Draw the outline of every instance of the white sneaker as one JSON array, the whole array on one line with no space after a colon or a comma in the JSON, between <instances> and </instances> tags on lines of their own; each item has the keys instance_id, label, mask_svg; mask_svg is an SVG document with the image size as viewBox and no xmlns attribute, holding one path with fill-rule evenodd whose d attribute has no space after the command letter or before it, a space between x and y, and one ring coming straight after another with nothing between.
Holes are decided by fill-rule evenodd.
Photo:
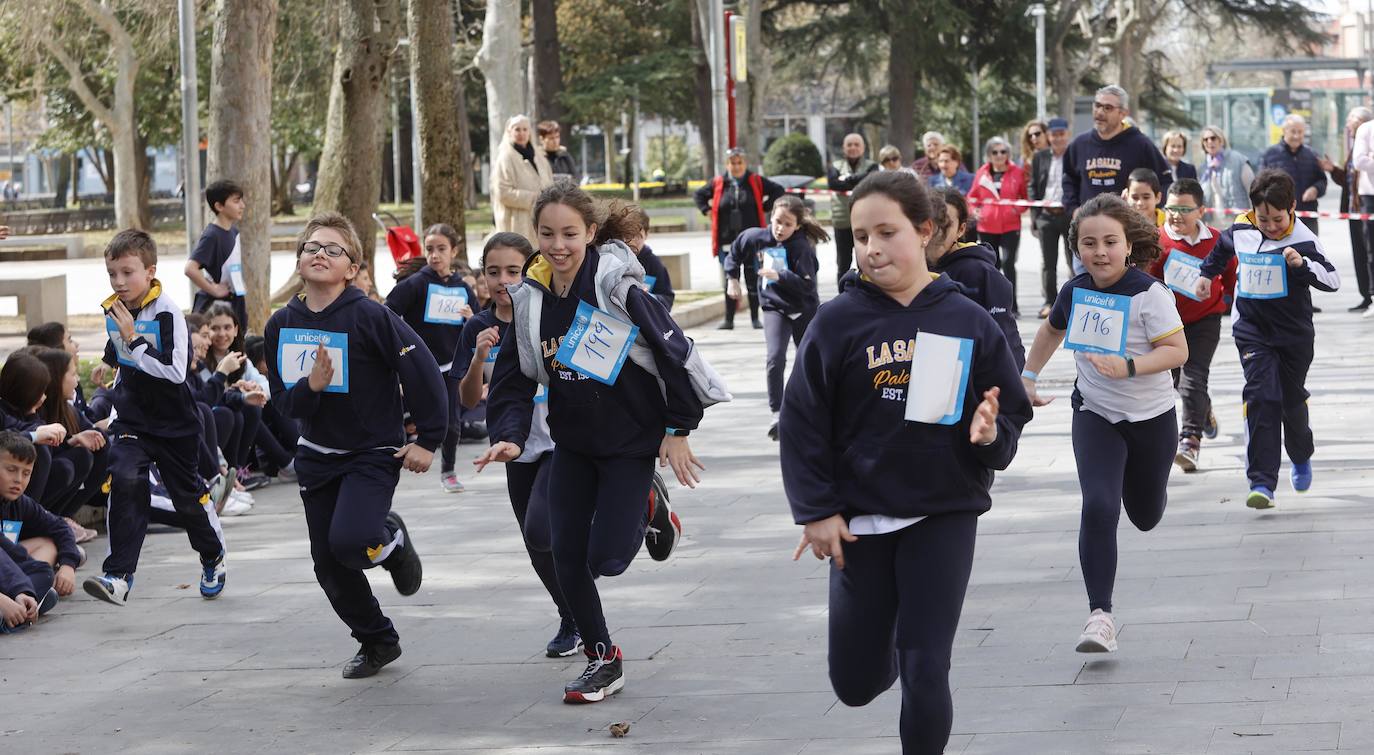
<instances>
[{"instance_id":1,"label":"white sneaker","mask_svg":"<svg viewBox=\"0 0 1374 755\"><path fill-rule=\"evenodd\" d=\"M251 505L255 504L255 499L249 492L236 490L230 493L230 499L239 500Z\"/></svg>"},{"instance_id":2,"label":"white sneaker","mask_svg":"<svg viewBox=\"0 0 1374 755\"><path fill-rule=\"evenodd\" d=\"M250 512L252 508L252 504L241 499L237 498L231 497L226 503L219 515L222 517L230 517L239 516Z\"/></svg>"},{"instance_id":3,"label":"white sneaker","mask_svg":"<svg viewBox=\"0 0 1374 755\"><path fill-rule=\"evenodd\" d=\"M1362 316L1362 319L1374 319L1374 307L1366 309Z\"/></svg>"},{"instance_id":4,"label":"white sneaker","mask_svg":"<svg viewBox=\"0 0 1374 755\"><path fill-rule=\"evenodd\" d=\"M1112 614L1104 612L1100 609L1095 609L1090 615L1081 634L1076 648L1077 652L1084 653L1115 652L1118 647L1116 636L1117 632Z\"/></svg>"}]
</instances>

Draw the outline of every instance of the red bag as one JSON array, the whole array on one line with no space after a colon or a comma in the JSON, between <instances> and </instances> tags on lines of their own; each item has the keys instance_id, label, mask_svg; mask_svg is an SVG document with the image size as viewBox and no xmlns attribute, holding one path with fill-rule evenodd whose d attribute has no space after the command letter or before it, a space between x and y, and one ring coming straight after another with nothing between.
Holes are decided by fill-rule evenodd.
<instances>
[{"instance_id":1,"label":"red bag","mask_svg":"<svg viewBox=\"0 0 1374 755\"><path fill-rule=\"evenodd\" d=\"M402 224L393 214L385 212L386 218L392 222L390 226L384 224L378 214L374 213L372 218L384 229L387 245L394 262L398 265L411 258L423 256L423 248L415 231L410 227Z\"/></svg>"}]
</instances>

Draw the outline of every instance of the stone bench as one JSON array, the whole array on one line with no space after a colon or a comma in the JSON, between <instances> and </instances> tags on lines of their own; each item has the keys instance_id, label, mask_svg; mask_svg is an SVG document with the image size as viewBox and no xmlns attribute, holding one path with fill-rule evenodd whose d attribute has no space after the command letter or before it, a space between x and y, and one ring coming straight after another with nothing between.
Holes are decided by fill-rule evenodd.
<instances>
[{"instance_id":1,"label":"stone bench","mask_svg":"<svg viewBox=\"0 0 1374 755\"><path fill-rule=\"evenodd\" d=\"M66 274L39 278L15 279L0 279L0 297L13 296L18 298L18 311L25 316L26 327L32 328L47 322L57 321L65 324L67 308Z\"/></svg>"},{"instance_id":2,"label":"stone bench","mask_svg":"<svg viewBox=\"0 0 1374 755\"><path fill-rule=\"evenodd\" d=\"M690 251L659 251L655 250L654 254L660 259L670 276L674 290L692 290Z\"/></svg>"},{"instance_id":3,"label":"stone bench","mask_svg":"<svg viewBox=\"0 0 1374 755\"><path fill-rule=\"evenodd\" d=\"M57 249L65 250L65 259L77 259L83 257L84 249L84 243L81 237L77 235L22 235L0 240L0 251L15 250L40 249L46 250Z\"/></svg>"}]
</instances>

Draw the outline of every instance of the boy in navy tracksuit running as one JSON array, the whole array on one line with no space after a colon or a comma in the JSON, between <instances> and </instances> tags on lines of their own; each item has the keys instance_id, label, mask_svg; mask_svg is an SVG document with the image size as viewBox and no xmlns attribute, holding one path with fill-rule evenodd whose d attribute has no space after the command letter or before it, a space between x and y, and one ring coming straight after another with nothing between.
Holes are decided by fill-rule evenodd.
<instances>
[{"instance_id":1,"label":"boy in navy tracksuit running","mask_svg":"<svg viewBox=\"0 0 1374 755\"><path fill-rule=\"evenodd\" d=\"M459 379L450 374L453 364L449 357L454 354L466 321L472 317L477 299L473 291L463 280L463 274L452 267L459 240L456 230L446 224L434 224L426 230L424 238L427 265L414 274L399 281L386 298L386 306L401 316L419 336L436 359L445 358L446 362L438 365L444 377L448 397L447 432L441 446L441 485L445 492L459 493L464 489L455 472L456 450L461 434L460 424L462 408L457 395Z\"/></svg>"},{"instance_id":2,"label":"boy in navy tracksuit running","mask_svg":"<svg viewBox=\"0 0 1374 755\"><path fill-rule=\"evenodd\" d=\"M1247 507L1269 509L1274 503L1282 446L1292 462L1290 479L1295 492L1305 492L1312 484L1311 458L1315 449L1309 417L1305 379L1313 359L1315 334L1312 319L1311 288L1335 292L1341 282L1333 264L1326 259L1321 242L1306 226L1295 222L1296 195L1292 178L1278 169L1263 170L1251 184L1250 197L1253 209L1220 235L1212 251L1203 262L1194 293L1205 300L1211 293L1212 278L1224 271L1233 257L1239 257L1233 333L1245 378L1243 393L1248 434L1247 449L1247 474L1250 485Z\"/></svg>"},{"instance_id":3,"label":"boy in navy tracksuit running","mask_svg":"<svg viewBox=\"0 0 1374 755\"><path fill-rule=\"evenodd\" d=\"M24 493L37 455L34 445L27 437L15 432L0 432L0 520L3 524L3 536L11 542L23 546L33 558L50 565L54 569L53 586L59 595L65 596L73 593L75 571L84 559L70 527L62 518L54 515Z\"/></svg>"},{"instance_id":4,"label":"boy in navy tracksuit running","mask_svg":"<svg viewBox=\"0 0 1374 755\"><path fill-rule=\"evenodd\" d=\"M157 249L153 239L143 231L129 229L116 234L103 253L114 294L103 302L110 337L102 360L107 367L119 366L112 400L118 416L111 425L110 469L112 477L108 514L111 554L104 560L102 576L88 578L82 585L89 594L120 606L127 602L148 524L150 502L149 467L156 463L176 510L185 518L187 535L201 562L200 592L206 600L218 597L226 583L225 550L212 520L216 516L203 479L198 472L200 416L186 379L192 358L188 331L182 311L163 291L156 277Z\"/></svg>"},{"instance_id":5,"label":"boy in navy tracksuit running","mask_svg":"<svg viewBox=\"0 0 1374 755\"><path fill-rule=\"evenodd\" d=\"M401 595L412 595L421 587L421 563L402 518L390 508L400 469L426 472L446 432L446 392L438 366L423 341L404 321L348 283L357 275L360 243L351 223L341 215L327 211L309 220L298 248L297 268L305 290L272 316L265 329L268 376L274 402L301 424L295 464L317 578L332 606L362 646L342 670L344 678L370 677L401 654L397 632L376 601L364 571L378 564L387 569ZM417 426L418 440L406 444L401 389Z\"/></svg>"},{"instance_id":6,"label":"boy in navy tracksuit running","mask_svg":"<svg viewBox=\"0 0 1374 755\"><path fill-rule=\"evenodd\" d=\"M830 557L830 679L842 703L857 706L869 703L900 678L902 690L901 736L904 753L941 753L948 740L954 714L948 676L953 641L972 565L978 516L989 509L994 470L1005 469L1013 459L1022 427L1032 412L1002 332L982 307L960 294L956 282L928 273L923 248L931 233L932 205L926 188L909 172L871 174L852 194L851 215L862 278L820 309L802 342L782 407L781 458L784 486L795 521L806 527L794 559L809 547L818 558Z\"/></svg>"}]
</instances>

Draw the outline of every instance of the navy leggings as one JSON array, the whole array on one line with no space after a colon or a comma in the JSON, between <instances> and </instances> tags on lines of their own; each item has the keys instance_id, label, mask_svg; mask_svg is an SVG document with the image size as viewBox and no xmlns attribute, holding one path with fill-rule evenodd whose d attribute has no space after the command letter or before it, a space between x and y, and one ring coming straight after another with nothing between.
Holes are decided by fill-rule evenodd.
<instances>
[{"instance_id":1,"label":"navy leggings","mask_svg":"<svg viewBox=\"0 0 1374 755\"><path fill-rule=\"evenodd\" d=\"M1082 510L1079 543L1080 562L1091 610L1112 611L1112 596L1117 564L1117 528L1123 506L1132 524L1141 532L1153 529L1162 518L1167 502L1167 484L1175 455L1177 432L1176 410L1171 410L1147 421L1112 423L1088 410L1075 410L1072 422L1072 439L1082 497Z\"/></svg>"},{"instance_id":2,"label":"navy leggings","mask_svg":"<svg viewBox=\"0 0 1374 755\"><path fill-rule=\"evenodd\" d=\"M571 614L558 583L552 551L549 507L550 495L549 481L552 465L552 453L543 453L536 462L526 463L511 462L505 465L508 491L514 513L521 530L524 544L537 575L557 607L561 619L572 619Z\"/></svg>"},{"instance_id":3,"label":"navy leggings","mask_svg":"<svg viewBox=\"0 0 1374 755\"><path fill-rule=\"evenodd\" d=\"M942 754L952 729L953 705L949 681L952 647L972 566L977 523L975 511L933 515L913 525L884 535L861 536L855 543L842 543L846 567L842 570L831 562L829 608L829 671L831 683L840 701L850 706L865 706L901 678L902 698L900 729L904 755Z\"/></svg>"},{"instance_id":4,"label":"navy leggings","mask_svg":"<svg viewBox=\"0 0 1374 755\"><path fill-rule=\"evenodd\" d=\"M443 377L448 397L448 412L447 417L448 431L440 447L441 473L451 472L455 470L457 446L461 440L461 419L463 411L459 397L459 380L455 378L449 373L445 372Z\"/></svg>"},{"instance_id":5,"label":"navy leggings","mask_svg":"<svg viewBox=\"0 0 1374 755\"><path fill-rule=\"evenodd\" d=\"M560 446L553 451L551 487L555 486L559 493L556 505L550 505L553 556L559 584L589 653L602 643L608 653L612 646L595 581L596 576L614 576L625 572L642 545L646 526L647 501L652 479L654 458L593 458Z\"/></svg>"}]
</instances>

